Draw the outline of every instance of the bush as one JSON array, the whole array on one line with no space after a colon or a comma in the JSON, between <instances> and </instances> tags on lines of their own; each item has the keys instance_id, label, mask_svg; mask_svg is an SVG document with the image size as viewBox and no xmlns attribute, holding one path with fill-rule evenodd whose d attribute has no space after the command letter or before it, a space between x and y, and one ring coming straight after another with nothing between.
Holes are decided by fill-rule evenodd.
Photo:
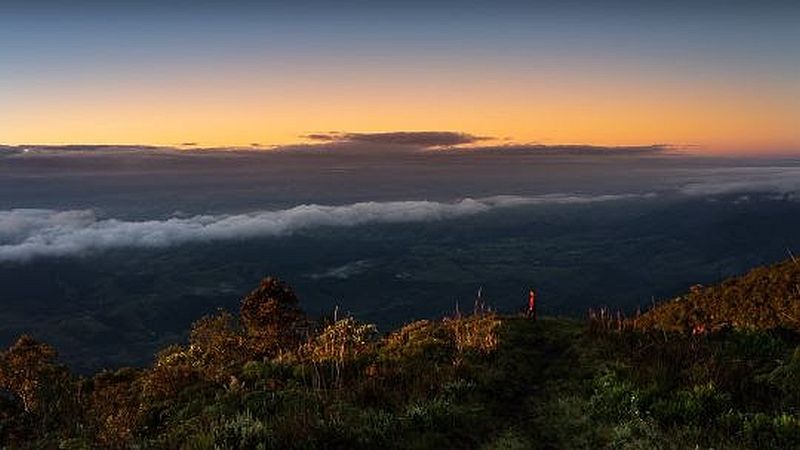
<instances>
[{"instance_id":1,"label":"bush","mask_svg":"<svg viewBox=\"0 0 800 450\"><path fill-rule=\"evenodd\" d=\"M705 425L713 423L723 414L729 411L732 405L730 395L719 391L712 382L706 384L694 386L690 389L680 390L666 398L656 402L652 407L653 414L661 421L670 424L684 425L688 424L697 425Z\"/></svg>"},{"instance_id":2,"label":"bush","mask_svg":"<svg viewBox=\"0 0 800 450\"><path fill-rule=\"evenodd\" d=\"M199 369L204 378L226 385L241 365L250 355L245 345L244 337L234 317L229 312L220 312L214 315L204 317L194 323L190 332L188 353L192 366Z\"/></svg>"},{"instance_id":3,"label":"bush","mask_svg":"<svg viewBox=\"0 0 800 450\"><path fill-rule=\"evenodd\" d=\"M253 414L248 410L237 414L233 417L225 419L213 429L212 435L215 448L250 450L263 450L276 447L275 439L270 429L261 421L253 417Z\"/></svg>"},{"instance_id":4,"label":"bush","mask_svg":"<svg viewBox=\"0 0 800 450\"><path fill-rule=\"evenodd\" d=\"M796 347L791 356L766 375L759 378L763 381L780 392L782 399L782 403L794 406L800 405L800 347Z\"/></svg>"},{"instance_id":5,"label":"bush","mask_svg":"<svg viewBox=\"0 0 800 450\"><path fill-rule=\"evenodd\" d=\"M378 335L376 326L372 324L361 324L351 317L346 317L331 324L302 347L302 353L315 362L336 362L342 364L355 359L363 355L377 339Z\"/></svg>"},{"instance_id":6,"label":"bush","mask_svg":"<svg viewBox=\"0 0 800 450\"><path fill-rule=\"evenodd\" d=\"M481 450L526 450L533 447L532 443L524 436L515 430L510 429L505 431L488 443L481 447Z\"/></svg>"},{"instance_id":7,"label":"bush","mask_svg":"<svg viewBox=\"0 0 800 450\"><path fill-rule=\"evenodd\" d=\"M492 352L497 348L498 342L497 330L500 324L499 318L494 314L485 314L445 320L444 325L452 332L457 350L462 353L469 352L474 352L480 354L488 354Z\"/></svg>"},{"instance_id":8,"label":"bush","mask_svg":"<svg viewBox=\"0 0 800 450\"><path fill-rule=\"evenodd\" d=\"M800 418L795 415L781 414L774 417L764 413L757 413L752 415L746 415L740 416L740 435L743 441L755 447L762 448L800 448Z\"/></svg>"},{"instance_id":9,"label":"bush","mask_svg":"<svg viewBox=\"0 0 800 450\"><path fill-rule=\"evenodd\" d=\"M589 402L590 411L594 417L614 422L623 422L642 415L640 408L641 393L631 383L621 380L615 372L610 370L594 378L594 391Z\"/></svg>"}]
</instances>

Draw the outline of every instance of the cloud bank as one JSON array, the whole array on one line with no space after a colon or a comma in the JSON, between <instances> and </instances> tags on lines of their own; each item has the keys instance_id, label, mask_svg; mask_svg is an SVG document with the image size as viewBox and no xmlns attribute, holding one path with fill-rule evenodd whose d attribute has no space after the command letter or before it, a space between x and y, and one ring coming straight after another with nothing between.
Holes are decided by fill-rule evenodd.
<instances>
[{"instance_id":1,"label":"cloud bank","mask_svg":"<svg viewBox=\"0 0 800 450\"><path fill-rule=\"evenodd\" d=\"M461 147L454 147L446 149L446 151L457 152L483 152L498 155L510 155L529 154L552 156L564 155L575 156L597 156L620 155L632 155L637 156L657 154L662 154L670 150L676 150L673 146L659 144L636 146L603 146L576 144L572 145L526 144L503 144L505 145Z\"/></svg>"},{"instance_id":2,"label":"cloud bank","mask_svg":"<svg viewBox=\"0 0 800 450\"><path fill-rule=\"evenodd\" d=\"M476 199L464 199L453 203L427 201L367 202L338 206L307 204L283 210L263 211L233 215L199 215L187 218L173 217L162 220L127 221L110 218L101 218L92 210L59 211L42 209L16 209L0 211L0 262L24 262L38 257L79 255L111 249L128 247L145 248L161 248L186 243L266 237L286 236L302 230L321 227L349 227L369 224L408 223L444 220L481 214L495 209L532 205L581 204L611 201L642 196L636 195L575 195L556 194L529 197L515 196L498 196Z\"/></svg>"},{"instance_id":3,"label":"cloud bank","mask_svg":"<svg viewBox=\"0 0 800 450\"><path fill-rule=\"evenodd\" d=\"M316 141L342 143L366 143L382 145L392 145L411 146L421 148L445 147L470 144L491 139L490 137L477 136L462 132L440 131L400 131L396 132L368 133L337 132L307 134L303 137Z\"/></svg>"},{"instance_id":4,"label":"cloud bank","mask_svg":"<svg viewBox=\"0 0 800 450\"><path fill-rule=\"evenodd\" d=\"M712 170L705 170L701 172L702 179L689 182L681 188L681 192L688 195L702 196L744 193L760 193L782 195L795 195L800 192L800 167L739 167L737 168L724 168Z\"/></svg>"},{"instance_id":5,"label":"cloud bank","mask_svg":"<svg viewBox=\"0 0 800 450\"><path fill-rule=\"evenodd\" d=\"M263 145L255 143L244 146L206 147L197 142L189 141L173 146L127 145L34 145L0 146L0 156L34 157L39 156L121 156L129 157L162 155L177 156L204 156L244 154L252 155L258 153L263 155L292 153L358 155L425 154L455 155L483 153L500 156L531 155L556 156L596 156L617 155L640 156L666 153L680 148L661 144L634 146L600 146L584 144L558 144L514 143L504 139L500 145L497 138L455 131L401 131L372 133L333 131L299 136L307 141L277 145Z\"/></svg>"}]
</instances>

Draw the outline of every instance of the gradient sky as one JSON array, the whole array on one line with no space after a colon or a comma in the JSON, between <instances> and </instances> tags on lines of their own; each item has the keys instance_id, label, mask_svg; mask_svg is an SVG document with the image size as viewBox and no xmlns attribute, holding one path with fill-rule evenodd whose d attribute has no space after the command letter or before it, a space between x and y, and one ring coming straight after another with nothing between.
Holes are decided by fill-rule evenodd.
<instances>
[{"instance_id":1,"label":"gradient sky","mask_svg":"<svg viewBox=\"0 0 800 450\"><path fill-rule=\"evenodd\" d=\"M800 152L800 1L547 2L462 1L344 2L80 1L9 1L0 4L0 143L117 143L174 145L190 141L209 146L291 143L308 133L335 131L452 130L520 142L593 144L597 145L692 144L711 151Z\"/></svg>"}]
</instances>

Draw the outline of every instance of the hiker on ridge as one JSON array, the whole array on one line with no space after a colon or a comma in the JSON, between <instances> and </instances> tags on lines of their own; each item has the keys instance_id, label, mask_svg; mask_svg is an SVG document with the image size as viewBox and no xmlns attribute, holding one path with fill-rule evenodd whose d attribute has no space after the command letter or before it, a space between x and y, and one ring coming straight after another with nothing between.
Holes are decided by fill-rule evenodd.
<instances>
[{"instance_id":1,"label":"hiker on ridge","mask_svg":"<svg viewBox=\"0 0 800 450\"><path fill-rule=\"evenodd\" d=\"M528 307L527 314L527 318L531 318L535 321L537 320L536 301L536 296L532 287L529 291Z\"/></svg>"}]
</instances>

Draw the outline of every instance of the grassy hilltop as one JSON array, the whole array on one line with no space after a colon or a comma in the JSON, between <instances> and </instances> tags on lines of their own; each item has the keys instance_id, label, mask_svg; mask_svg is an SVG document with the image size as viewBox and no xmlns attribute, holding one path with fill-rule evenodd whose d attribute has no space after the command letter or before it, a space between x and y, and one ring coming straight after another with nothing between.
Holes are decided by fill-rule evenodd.
<instances>
[{"instance_id":1,"label":"grassy hilltop","mask_svg":"<svg viewBox=\"0 0 800 450\"><path fill-rule=\"evenodd\" d=\"M308 321L290 287L269 278L243 300L239 317L223 312L196 321L186 345L169 347L157 355L152 367L106 371L90 377L76 376L57 362L54 348L25 336L0 355L0 442L11 448L185 448L189 449L326 448L469 448L490 449L571 448L800 448L800 341L799 326L800 265L789 261L709 287L694 287L687 295L661 304L642 315L627 319L604 312L587 321L547 317L536 321L484 312L434 321L416 321L385 335L351 317Z\"/></svg>"},{"instance_id":2,"label":"grassy hilltop","mask_svg":"<svg viewBox=\"0 0 800 450\"><path fill-rule=\"evenodd\" d=\"M643 317L641 325L670 331L687 331L698 325L717 330L727 328L758 330L781 328L800 329L800 261L793 258L775 265L757 268L741 276L732 278L710 287L695 286L685 295L663 303Z\"/></svg>"}]
</instances>

